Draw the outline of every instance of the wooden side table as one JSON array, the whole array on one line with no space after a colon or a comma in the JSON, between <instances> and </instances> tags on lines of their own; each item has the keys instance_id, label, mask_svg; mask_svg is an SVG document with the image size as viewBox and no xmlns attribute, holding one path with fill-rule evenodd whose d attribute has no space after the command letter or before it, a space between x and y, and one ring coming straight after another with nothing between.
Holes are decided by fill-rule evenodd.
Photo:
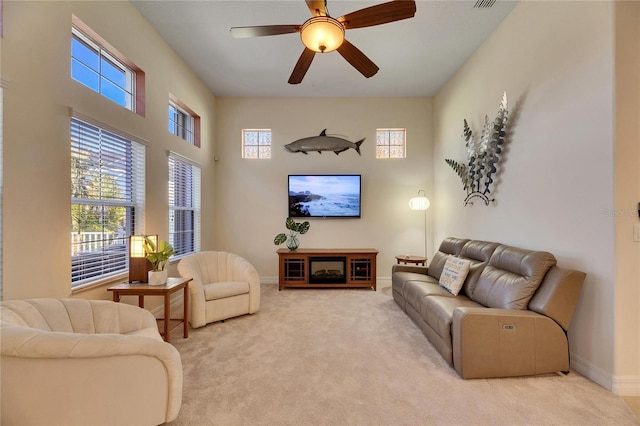
<instances>
[{"instance_id":1,"label":"wooden side table","mask_svg":"<svg viewBox=\"0 0 640 426\"><path fill-rule=\"evenodd\" d=\"M138 304L140 308L144 308L144 296L164 296L164 317L156 319L163 322L163 329L160 333L166 342L170 342L170 331L182 322L184 329L184 338L188 338L188 312L189 297L188 284L192 278L182 278L170 277L165 285L150 285L142 283L124 283L110 287L106 290L113 292L113 302L120 302L120 297L129 295L138 296ZM171 318L171 295L181 289L184 291L184 311L183 318ZM170 325L171 321L177 322L171 327Z\"/></svg>"},{"instance_id":2,"label":"wooden side table","mask_svg":"<svg viewBox=\"0 0 640 426\"><path fill-rule=\"evenodd\" d=\"M416 264L416 265L420 264L424 267L427 259L428 258L419 256L403 255L399 255L394 257L397 259L397 264L403 263L406 264Z\"/></svg>"}]
</instances>

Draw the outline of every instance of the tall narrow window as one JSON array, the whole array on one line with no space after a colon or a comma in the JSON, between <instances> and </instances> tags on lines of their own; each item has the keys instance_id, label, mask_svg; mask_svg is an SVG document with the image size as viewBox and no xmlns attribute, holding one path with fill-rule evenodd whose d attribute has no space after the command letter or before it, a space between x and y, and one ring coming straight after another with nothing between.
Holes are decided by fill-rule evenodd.
<instances>
[{"instance_id":1,"label":"tall narrow window","mask_svg":"<svg viewBox=\"0 0 640 426\"><path fill-rule=\"evenodd\" d=\"M171 153L169 157L169 240L176 252L176 257L199 251L200 247L200 199L201 169L186 159L176 154Z\"/></svg>"},{"instance_id":2,"label":"tall narrow window","mask_svg":"<svg viewBox=\"0 0 640 426\"><path fill-rule=\"evenodd\" d=\"M71 121L71 214L72 236L71 240L72 272L71 281L73 287L121 273L128 269L128 254L127 245L129 235L143 232L144 205L145 147L126 138L74 117Z\"/></svg>"},{"instance_id":3,"label":"tall narrow window","mask_svg":"<svg viewBox=\"0 0 640 426\"><path fill-rule=\"evenodd\" d=\"M2 219L3 205L2 207L3 193L3 98L4 90L3 83L4 82L0 81L0 300L3 300L3 258L2 254L3 250Z\"/></svg>"},{"instance_id":4,"label":"tall narrow window","mask_svg":"<svg viewBox=\"0 0 640 426\"><path fill-rule=\"evenodd\" d=\"M271 129L243 129L242 138L242 157L250 159L267 159L271 158Z\"/></svg>"},{"instance_id":5,"label":"tall narrow window","mask_svg":"<svg viewBox=\"0 0 640 426\"><path fill-rule=\"evenodd\" d=\"M376 129L376 158L406 158L406 129Z\"/></svg>"}]
</instances>

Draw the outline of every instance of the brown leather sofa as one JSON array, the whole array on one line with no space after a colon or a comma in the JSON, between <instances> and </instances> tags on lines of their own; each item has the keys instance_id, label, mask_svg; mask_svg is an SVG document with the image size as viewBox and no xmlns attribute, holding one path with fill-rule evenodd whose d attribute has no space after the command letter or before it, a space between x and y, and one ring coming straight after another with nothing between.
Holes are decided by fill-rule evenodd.
<instances>
[{"instance_id":1,"label":"brown leather sofa","mask_svg":"<svg viewBox=\"0 0 640 426\"><path fill-rule=\"evenodd\" d=\"M446 237L428 267L394 265L392 272L392 291L395 301L418 326L447 362L465 379L532 375L569 371L569 351L567 333L585 277L583 272L558 267L554 256L549 252L527 250L491 242ZM470 268L457 297L438 284L448 256L470 260Z\"/></svg>"}]
</instances>

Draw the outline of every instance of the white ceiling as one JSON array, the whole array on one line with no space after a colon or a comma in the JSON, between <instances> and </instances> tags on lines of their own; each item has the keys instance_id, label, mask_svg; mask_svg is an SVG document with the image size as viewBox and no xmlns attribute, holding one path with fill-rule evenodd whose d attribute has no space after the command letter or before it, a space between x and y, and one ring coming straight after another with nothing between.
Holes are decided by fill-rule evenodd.
<instances>
[{"instance_id":1,"label":"white ceiling","mask_svg":"<svg viewBox=\"0 0 640 426\"><path fill-rule=\"evenodd\" d=\"M475 1L452 0L446 1L418 0L415 18L376 26L346 31L346 38L379 66L380 71L368 80L342 58L338 52L316 54L310 68L301 84L291 86L287 81L303 49L298 33L254 38L236 39L229 34L229 27L280 24L301 24L311 16L304 0L225 1L221 0L130 0L140 12L217 96L264 97L406 97L435 95L518 3L514 0L498 0L491 8L474 8ZM336 17L386 1L328 0L327 9L331 16Z\"/></svg>"}]
</instances>

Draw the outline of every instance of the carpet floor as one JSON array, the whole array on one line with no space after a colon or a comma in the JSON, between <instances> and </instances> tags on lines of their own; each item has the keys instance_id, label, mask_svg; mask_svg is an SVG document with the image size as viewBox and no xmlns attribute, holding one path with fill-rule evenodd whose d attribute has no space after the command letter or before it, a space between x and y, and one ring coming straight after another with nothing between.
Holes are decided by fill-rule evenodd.
<instances>
[{"instance_id":1,"label":"carpet floor","mask_svg":"<svg viewBox=\"0 0 640 426\"><path fill-rule=\"evenodd\" d=\"M239 317L192 330L188 339L183 339L177 331L172 341L181 353L184 372L183 404L179 416L171 425L518 425L640 425L636 418L621 398L574 372L566 376L550 375L521 378L462 380L431 345L422 333L394 302L390 287L378 287L378 291L359 289L287 289L279 292L276 285L262 285L261 310L253 315Z\"/></svg>"}]
</instances>

